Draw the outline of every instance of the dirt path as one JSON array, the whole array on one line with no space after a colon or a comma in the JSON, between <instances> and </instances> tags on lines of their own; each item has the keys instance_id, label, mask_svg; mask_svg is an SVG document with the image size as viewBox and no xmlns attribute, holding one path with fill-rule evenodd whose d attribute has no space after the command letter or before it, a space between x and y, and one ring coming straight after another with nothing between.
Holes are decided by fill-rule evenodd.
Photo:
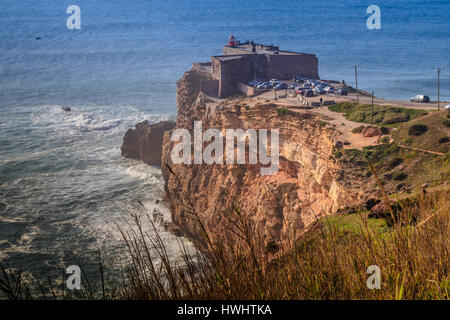
<instances>
[{"instance_id":1,"label":"dirt path","mask_svg":"<svg viewBox=\"0 0 450 320\"><path fill-rule=\"evenodd\" d=\"M293 112L305 113L306 112L314 112L325 116L326 121L334 125L336 129L342 132L338 139L343 142L348 142L344 145L344 149L361 149L366 146L377 144L378 136L374 137L365 137L361 134L355 134L351 132L354 128L364 125L363 123L355 122L346 119L343 114L331 111L326 106L318 107L314 107L311 109L304 110L299 98L282 98L272 102L282 107L286 107ZM315 97L313 98L308 98L308 100L317 98L317 102L321 97ZM324 99L329 100L334 97L324 97Z\"/></svg>"},{"instance_id":2,"label":"dirt path","mask_svg":"<svg viewBox=\"0 0 450 320\"><path fill-rule=\"evenodd\" d=\"M347 145L343 144L345 149L353 148L361 149L366 146L377 144L378 136L372 137L365 137L361 134L355 134L351 132L354 128L364 125L363 123L355 122L346 119L343 114L331 111L326 107L317 107L312 110L331 119L326 121L336 125L336 129L338 129L341 133L340 138L343 142L347 141L351 144Z\"/></svg>"}]
</instances>

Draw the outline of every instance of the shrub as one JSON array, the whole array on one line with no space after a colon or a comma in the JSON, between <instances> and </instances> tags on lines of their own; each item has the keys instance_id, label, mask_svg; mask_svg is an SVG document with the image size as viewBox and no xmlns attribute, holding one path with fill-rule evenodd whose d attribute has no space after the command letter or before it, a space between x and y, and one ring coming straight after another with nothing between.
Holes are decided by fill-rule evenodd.
<instances>
[{"instance_id":1,"label":"shrub","mask_svg":"<svg viewBox=\"0 0 450 320\"><path fill-rule=\"evenodd\" d=\"M393 180L399 181L404 180L407 178L407 174L403 172L397 172L393 174Z\"/></svg>"},{"instance_id":2,"label":"shrub","mask_svg":"<svg viewBox=\"0 0 450 320\"><path fill-rule=\"evenodd\" d=\"M389 128L383 126L381 127L380 128L381 134L389 134L390 132Z\"/></svg>"},{"instance_id":3,"label":"shrub","mask_svg":"<svg viewBox=\"0 0 450 320\"><path fill-rule=\"evenodd\" d=\"M412 135L419 136L428 131L428 127L426 125L420 124L415 124L411 126L408 131L408 135Z\"/></svg>"},{"instance_id":4,"label":"shrub","mask_svg":"<svg viewBox=\"0 0 450 320\"><path fill-rule=\"evenodd\" d=\"M446 127L450 127L450 119L446 119L443 123Z\"/></svg>"},{"instance_id":5,"label":"shrub","mask_svg":"<svg viewBox=\"0 0 450 320\"><path fill-rule=\"evenodd\" d=\"M445 143L450 141L450 138L446 136L441 138L437 141L440 143Z\"/></svg>"},{"instance_id":6,"label":"shrub","mask_svg":"<svg viewBox=\"0 0 450 320\"><path fill-rule=\"evenodd\" d=\"M384 136L381 140L381 143L385 143L383 144L389 143L390 138L388 136Z\"/></svg>"},{"instance_id":7,"label":"shrub","mask_svg":"<svg viewBox=\"0 0 450 320\"><path fill-rule=\"evenodd\" d=\"M323 120L319 121L319 125L321 129L322 128L328 124L326 121L321 121Z\"/></svg>"},{"instance_id":8,"label":"shrub","mask_svg":"<svg viewBox=\"0 0 450 320\"><path fill-rule=\"evenodd\" d=\"M360 133L364 130L365 126L363 125L361 126L359 126L353 129L352 130L351 132L356 134L359 133Z\"/></svg>"},{"instance_id":9,"label":"shrub","mask_svg":"<svg viewBox=\"0 0 450 320\"><path fill-rule=\"evenodd\" d=\"M405 122L409 121L409 115L404 113L387 113L384 118L383 124L392 124L396 123Z\"/></svg>"},{"instance_id":10,"label":"shrub","mask_svg":"<svg viewBox=\"0 0 450 320\"><path fill-rule=\"evenodd\" d=\"M290 111L286 108L278 108L277 111L277 115L282 116L282 115L286 115L290 114Z\"/></svg>"},{"instance_id":11,"label":"shrub","mask_svg":"<svg viewBox=\"0 0 450 320\"><path fill-rule=\"evenodd\" d=\"M403 159L399 157L397 157L393 158L388 164L388 166L391 170L392 169L399 165L403 162Z\"/></svg>"}]
</instances>

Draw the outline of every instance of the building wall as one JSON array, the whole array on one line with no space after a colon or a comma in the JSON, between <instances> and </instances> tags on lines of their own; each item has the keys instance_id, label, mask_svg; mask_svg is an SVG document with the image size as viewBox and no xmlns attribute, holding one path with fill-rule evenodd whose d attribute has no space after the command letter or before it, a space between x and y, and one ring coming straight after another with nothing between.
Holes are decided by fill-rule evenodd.
<instances>
[{"instance_id":1,"label":"building wall","mask_svg":"<svg viewBox=\"0 0 450 320\"><path fill-rule=\"evenodd\" d=\"M318 70L318 58L313 54L267 54L245 53L240 49L226 46L223 46L224 55L231 56L237 56L231 59L221 59L216 57L212 57L211 70L213 77L219 81L218 88L218 97L223 98L240 92L236 82L246 84L255 78L266 79L276 78L282 80L289 80L299 75L307 76L312 78L319 79Z\"/></svg>"},{"instance_id":2,"label":"building wall","mask_svg":"<svg viewBox=\"0 0 450 320\"><path fill-rule=\"evenodd\" d=\"M202 80L200 83L200 88L201 92L211 97L218 97L219 87L219 80L218 80L212 79L214 80Z\"/></svg>"},{"instance_id":3,"label":"building wall","mask_svg":"<svg viewBox=\"0 0 450 320\"><path fill-rule=\"evenodd\" d=\"M237 87L239 91L245 94L250 97L254 96L256 94L256 90L255 88L241 82L237 82Z\"/></svg>"},{"instance_id":4,"label":"building wall","mask_svg":"<svg viewBox=\"0 0 450 320\"><path fill-rule=\"evenodd\" d=\"M267 63L266 67L265 72L267 78L276 78L281 80L285 80L292 79L296 76L299 75L307 76L312 78L319 79L318 68L318 60L316 56L311 54L289 55L283 55L267 55Z\"/></svg>"},{"instance_id":5,"label":"building wall","mask_svg":"<svg viewBox=\"0 0 450 320\"><path fill-rule=\"evenodd\" d=\"M250 81L250 61L246 56L242 56L242 57L230 60L224 60L222 61L218 59L220 63L220 69L219 73L220 77L219 90L219 97L222 98L238 93L237 82L241 82L246 83Z\"/></svg>"},{"instance_id":6,"label":"building wall","mask_svg":"<svg viewBox=\"0 0 450 320\"><path fill-rule=\"evenodd\" d=\"M236 47L233 47L223 46L223 55L238 55L247 53L245 51L240 49Z\"/></svg>"}]
</instances>

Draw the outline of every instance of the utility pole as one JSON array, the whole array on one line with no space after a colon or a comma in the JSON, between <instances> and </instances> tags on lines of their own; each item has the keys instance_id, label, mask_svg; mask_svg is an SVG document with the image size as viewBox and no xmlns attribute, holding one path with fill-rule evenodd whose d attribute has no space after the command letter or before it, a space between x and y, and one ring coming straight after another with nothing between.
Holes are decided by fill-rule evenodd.
<instances>
[{"instance_id":1,"label":"utility pole","mask_svg":"<svg viewBox=\"0 0 450 320\"><path fill-rule=\"evenodd\" d=\"M373 114L374 102L373 98L374 100L374 92L372 89L371 102L371 125L373 125Z\"/></svg>"},{"instance_id":2,"label":"utility pole","mask_svg":"<svg viewBox=\"0 0 450 320\"><path fill-rule=\"evenodd\" d=\"M359 97L358 82L357 67L356 63L355 66L355 77L356 87L357 103L359 103Z\"/></svg>"},{"instance_id":3,"label":"utility pole","mask_svg":"<svg viewBox=\"0 0 450 320\"><path fill-rule=\"evenodd\" d=\"M437 100L438 106L438 112L440 109L440 68L437 69L438 75L438 102Z\"/></svg>"},{"instance_id":4,"label":"utility pole","mask_svg":"<svg viewBox=\"0 0 450 320\"><path fill-rule=\"evenodd\" d=\"M438 75L438 93L437 91L438 97L438 102L437 100L438 108L438 112L440 109L440 75L441 69L444 70L446 69L446 66L441 66L443 67L438 67L437 71Z\"/></svg>"}]
</instances>

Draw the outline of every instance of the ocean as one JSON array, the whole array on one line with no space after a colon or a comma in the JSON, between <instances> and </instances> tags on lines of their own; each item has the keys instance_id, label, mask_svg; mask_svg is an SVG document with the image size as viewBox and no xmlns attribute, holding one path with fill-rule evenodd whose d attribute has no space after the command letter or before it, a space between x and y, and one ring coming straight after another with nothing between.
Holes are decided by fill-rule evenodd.
<instances>
[{"instance_id":1,"label":"ocean","mask_svg":"<svg viewBox=\"0 0 450 320\"><path fill-rule=\"evenodd\" d=\"M437 99L437 68L450 65L450 1L399 0L395 1L293 1L137 0L52 0L31 1L1 0L0 8L0 262L16 269L20 269L38 279L44 279L58 267L62 268L79 260L95 271L98 250L111 268L121 270L126 251L117 226L123 224L131 212L152 213L156 210L167 220L171 220L169 210L156 202L162 196L163 180L159 169L120 156L120 147L124 133L142 119L152 122L173 118L176 113L176 82L193 63L209 61L211 56L219 54L231 33L240 41L252 40L262 43L279 45L281 49L317 54L319 61L319 73L322 79L344 80L354 86L354 64L358 65L359 88L374 91L376 96L394 99L406 99L418 93L429 95L433 101ZM381 8L381 30L370 30L366 28L367 6L375 4ZM66 8L74 4L81 8L81 30L68 30ZM441 71L441 101L450 101L450 69ZM178 238L160 229L173 257L179 257ZM73 112L67 113L61 110L61 106L70 106ZM138 201L143 202L145 209L139 208Z\"/></svg>"}]
</instances>

